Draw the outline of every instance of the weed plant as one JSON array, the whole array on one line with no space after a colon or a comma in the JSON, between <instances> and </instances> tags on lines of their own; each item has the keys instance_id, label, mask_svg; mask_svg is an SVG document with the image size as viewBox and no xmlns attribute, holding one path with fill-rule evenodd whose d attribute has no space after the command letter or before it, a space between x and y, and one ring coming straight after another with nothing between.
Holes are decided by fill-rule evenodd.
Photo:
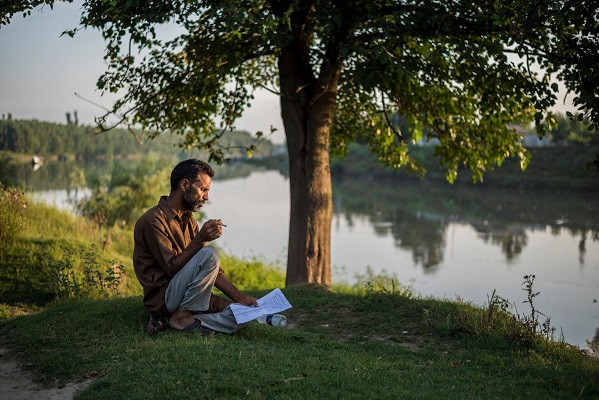
<instances>
[{"instance_id":1,"label":"weed plant","mask_svg":"<svg viewBox=\"0 0 599 400\"><path fill-rule=\"evenodd\" d=\"M541 293L534 290L534 283L535 275L526 275L523 282L524 290L527 294L527 300L523 301L530 306L530 314L522 314L516 310L513 314L510 310L511 306L509 301L496 294L495 289L482 309L461 303L462 307L455 317L458 325L465 331L480 336L499 336L508 338L528 347L532 347L557 341L558 345L567 346L562 336L556 340L555 333L556 329L551 324L551 318L540 319L546 316L537 309L534 300Z\"/></svg>"},{"instance_id":2,"label":"weed plant","mask_svg":"<svg viewBox=\"0 0 599 400\"><path fill-rule=\"evenodd\" d=\"M79 255L72 253L66 254L64 258L52 266L52 272L49 287L52 288L57 299L74 299L103 298L118 296L121 294L121 281L124 274L124 267L113 262L110 266L106 267L101 265L96 247L92 244L89 248ZM80 256L84 257L78 264L76 260Z\"/></svg>"}]
</instances>

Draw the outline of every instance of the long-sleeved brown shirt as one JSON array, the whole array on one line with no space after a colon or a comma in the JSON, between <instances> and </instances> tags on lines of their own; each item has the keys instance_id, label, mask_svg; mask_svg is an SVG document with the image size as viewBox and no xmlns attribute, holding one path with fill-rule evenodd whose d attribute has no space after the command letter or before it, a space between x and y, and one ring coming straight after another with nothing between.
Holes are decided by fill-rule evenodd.
<instances>
[{"instance_id":1,"label":"long-sleeved brown shirt","mask_svg":"<svg viewBox=\"0 0 599 400\"><path fill-rule=\"evenodd\" d=\"M183 266L174 264L173 259L185 249L199 232L198 225L190 211L185 212L181 217L166 203L166 196L162 196L157 205L150 209L137 221L134 231L134 241L133 264L136 275L143 288L144 296L144 306L152 313L166 316L170 315L165 304L165 291L171 279Z\"/></svg>"}]
</instances>

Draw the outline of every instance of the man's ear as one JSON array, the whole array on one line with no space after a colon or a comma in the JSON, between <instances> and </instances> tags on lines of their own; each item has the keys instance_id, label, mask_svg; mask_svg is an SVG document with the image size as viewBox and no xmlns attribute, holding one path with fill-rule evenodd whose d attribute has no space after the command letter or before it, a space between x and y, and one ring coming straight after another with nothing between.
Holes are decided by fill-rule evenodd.
<instances>
[{"instance_id":1,"label":"man's ear","mask_svg":"<svg viewBox=\"0 0 599 400\"><path fill-rule=\"evenodd\" d=\"M187 191L190 185L189 180L185 178L180 181L179 186L182 191L185 192Z\"/></svg>"}]
</instances>

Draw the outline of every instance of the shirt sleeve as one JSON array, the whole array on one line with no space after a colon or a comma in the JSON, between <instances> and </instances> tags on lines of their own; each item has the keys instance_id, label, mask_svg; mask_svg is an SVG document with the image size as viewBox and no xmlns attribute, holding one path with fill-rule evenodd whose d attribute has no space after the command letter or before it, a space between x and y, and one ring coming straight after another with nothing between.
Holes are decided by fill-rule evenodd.
<instances>
[{"instance_id":1,"label":"shirt sleeve","mask_svg":"<svg viewBox=\"0 0 599 400\"><path fill-rule=\"evenodd\" d=\"M193 234L192 238L193 238L198 234L200 229L199 226L195 220L192 220L192 230ZM224 273L223 269L219 266L219 270L218 274L222 274Z\"/></svg>"},{"instance_id":2,"label":"shirt sleeve","mask_svg":"<svg viewBox=\"0 0 599 400\"><path fill-rule=\"evenodd\" d=\"M177 252L172 243L164 227L159 221L151 221L143 230L143 236L149 250L161 269L171 278L180 270L182 266L173 265L173 259L177 256Z\"/></svg>"},{"instance_id":3,"label":"shirt sleeve","mask_svg":"<svg viewBox=\"0 0 599 400\"><path fill-rule=\"evenodd\" d=\"M194 220L192 220L192 228L193 236L191 237L195 237L198 234L200 229L196 221Z\"/></svg>"}]
</instances>

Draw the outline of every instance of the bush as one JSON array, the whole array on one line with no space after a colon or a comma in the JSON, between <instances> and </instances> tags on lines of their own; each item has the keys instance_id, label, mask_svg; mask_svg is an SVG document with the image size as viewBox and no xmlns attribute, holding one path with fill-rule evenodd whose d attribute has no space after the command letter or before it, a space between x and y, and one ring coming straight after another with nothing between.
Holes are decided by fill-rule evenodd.
<instances>
[{"instance_id":1,"label":"bush","mask_svg":"<svg viewBox=\"0 0 599 400\"><path fill-rule=\"evenodd\" d=\"M14 243L19 235L25 227L24 211L27 207L27 203L24 192L18 189L11 187L6 187L0 183L0 248Z\"/></svg>"},{"instance_id":2,"label":"bush","mask_svg":"<svg viewBox=\"0 0 599 400\"><path fill-rule=\"evenodd\" d=\"M171 168L170 161L149 158L145 158L134 164L116 164L110 173L100 177L91 177L90 182L92 193L90 197L83 200L78 206L79 211L85 216L93 220L100 226L112 227L116 225L129 226L135 222L147 209L155 204L160 195L168 192L168 185Z\"/></svg>"}]
</instances>

